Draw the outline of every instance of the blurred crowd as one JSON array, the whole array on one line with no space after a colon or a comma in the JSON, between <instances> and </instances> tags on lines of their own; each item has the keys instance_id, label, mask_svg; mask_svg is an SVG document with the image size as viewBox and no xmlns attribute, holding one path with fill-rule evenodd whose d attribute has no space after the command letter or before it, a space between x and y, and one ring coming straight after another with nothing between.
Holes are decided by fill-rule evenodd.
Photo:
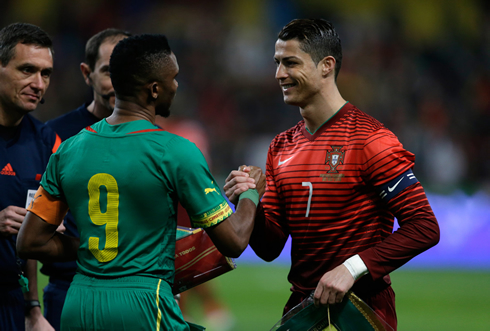
<instances>
[{"instance_id":1,"label":"blurred crowd","mask_svg":"<svg viewBox=\"0 0 490 331\"><path fill-rule=\"evenodd\" d=\"M147 0L70 0L1 0L0 26L20 21L38 25L50 34L54 41L55 68L45 102L33 114L43 122L76 108L93 96L80 75L79 64L83 61L84 45L90 36L108 27L122 28L133 33L165 33L180 64L179 88L171 116L172 121L187 121L200 126L209 137L213 172L217 179L223 179L231 170L241 164L255 164L264 168L268 144L276 134L291 127L301 119L298 109L284 104L281 92L275 79L274 44L280 28L296 17L321 17L333 22L342 38L344 56L338 80L339 88L345 99L382 122L398 136L405 147L416 155L415 173L426 189L438 193L450 193L457 189L472 193L478 190L490 191L490 3L483 0L350 0L336 1L314 0L178 0L169 1Z\"/></svg>"}]
</instances>

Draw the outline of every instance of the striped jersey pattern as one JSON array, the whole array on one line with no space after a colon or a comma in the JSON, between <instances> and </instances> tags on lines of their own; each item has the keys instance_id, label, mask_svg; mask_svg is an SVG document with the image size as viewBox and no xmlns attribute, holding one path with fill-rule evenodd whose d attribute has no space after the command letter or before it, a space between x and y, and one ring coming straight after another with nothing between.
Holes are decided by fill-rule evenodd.
<instances>
[{"instance_id":1,"label":"striped jersey pattern","mask_svg":"<svg viewBox=\"0 0 490 331\"><path fill-rule=\"evenodd\" d=\"M304 121L299 122L296 126L276 136L269 148L266 168L267 186L262 202L266 219L292 236L292 265L289 278L294 287L302 290L314 288L323 274L342 263L347 258L379 243L392 233L394 217L386 202L382 201L375 187L386 183L413 167L414 155L404 149L394 134L383 126L380 122L348 103L312 135L305 128Z\"/></svg>"}]
</instances>

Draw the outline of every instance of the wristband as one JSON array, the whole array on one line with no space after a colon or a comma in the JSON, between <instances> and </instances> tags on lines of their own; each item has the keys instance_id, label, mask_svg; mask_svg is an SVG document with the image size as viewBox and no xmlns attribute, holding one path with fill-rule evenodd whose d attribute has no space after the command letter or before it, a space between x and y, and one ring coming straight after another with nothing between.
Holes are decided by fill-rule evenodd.
<instances>
[{"instance_id":1,"label":"wristband","mask_svg":"<svg viewBox=\"0 0 490 331\"><path fill-rule=\"evenodd\" d=\"M39 301L37 300L25 300L25 314L28 315L32 308L36 307L40 307L41 306Z\"/></svg>"},{"instance_id":2,"label":"wristband","mask_svg":"<svg viewBox=\"0 0 490 331\"><path fill-rule=\"evenodd\" d=\"M255 189L248 189L248 190L239 195L239 201L244 198L247 198L251 200L257 206L259 202L259 194L257 190Z\"/></svg>"},{"instance_id":3,"label":"wristband","mask_svg":"<svg viewBox=\"0 0 490 331\"><path fill-rule=\"evenodd\" d=\"M356 254L345 261L343 264L349 271L354 279L354 280L358 280L361 277L369 272L366 266L358 254Z\"/></svg>"}]
</instances>

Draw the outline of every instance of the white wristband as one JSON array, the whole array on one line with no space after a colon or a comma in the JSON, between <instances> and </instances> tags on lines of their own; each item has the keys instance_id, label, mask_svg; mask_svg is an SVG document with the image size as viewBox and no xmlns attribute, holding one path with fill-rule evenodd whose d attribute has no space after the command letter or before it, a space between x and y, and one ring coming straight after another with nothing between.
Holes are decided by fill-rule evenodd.
<instances>
[{"instance_id":1,"label":"white wristband","mask_svg":"<svg viewBox=\"0 0 490 331\"><path fill-rule=\"evenodd\" d=\"M368 273L368 270L366 266L362 260L359 255L356 254L345 261L343 264L349 271L354 279L355 280L359 279L359 278Z\"/></svg>"}]
</instances>

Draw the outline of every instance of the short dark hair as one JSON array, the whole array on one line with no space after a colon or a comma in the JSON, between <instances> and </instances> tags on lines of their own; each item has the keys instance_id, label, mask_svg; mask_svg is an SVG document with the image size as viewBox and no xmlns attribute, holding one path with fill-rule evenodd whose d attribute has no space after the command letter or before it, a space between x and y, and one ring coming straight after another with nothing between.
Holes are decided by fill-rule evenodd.
<instances>
[{"instance_id":1,"label":"short dark hair","mask_svg":"<svg viewBox=\"0 0 490 331\"><path fill-rule=\"evenodd\" d=\"M311 56L312 60L317 64L324 58L327 56L332 56L336 59L335 72L335 78L336 80L340 70L342 61L342 51L341 40L332 23L323 19L295 19L282 28L277 38L285 41L297 38L300 43L300 48Z\"/></svg>"},{"instance_id":2,"label":"short dark hair","mask_svg":"<svg viewBox=\"0 0 490 331\"><path fill-rule=\"evenodd\" d=\"M162 67L169 63L171 51L167 38L161 34L144 34L127 38L120 41L113 50L110 61L109 69L112 82L116 96L134 96L137 88L149 82L156 80L160 80Z\"/></svg>"},{"instance_id":3,"label":"short dark hair","mask_svg":"<svg viewBox=\"0 0 490 331\"><path fill-rule=\"evenodd\" d=\"M0 30L0 63L5 67L10 61L13 58L15 46L19 43L30 45L34 45L50 49L52 56L54 52L51 39L45 31L34 25L26 23L13 23Z\"/></svg>"},{"instance_id":4,"label":"short dark hair","mask_svg":"<svg viewBox=\"0 0 490 331\"><path fill-rule=\"evenodd\" d=\"M99 57L99 49L101 45L107 40L116 42L120 36L129 37L132 35L130 32L114 28L108 28L96 34L89 39L86 44L85 51L85 62L93 72L95 69L95 65Z\"/></svg>"}]
</instances>

